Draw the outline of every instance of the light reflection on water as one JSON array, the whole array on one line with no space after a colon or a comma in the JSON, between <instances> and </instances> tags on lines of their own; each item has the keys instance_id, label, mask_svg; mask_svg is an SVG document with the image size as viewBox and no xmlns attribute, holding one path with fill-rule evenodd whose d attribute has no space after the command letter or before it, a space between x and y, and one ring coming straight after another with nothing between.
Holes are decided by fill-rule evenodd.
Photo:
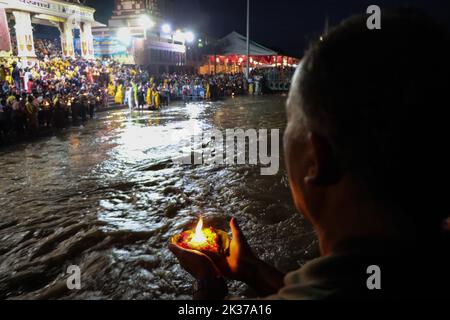
<instances>
[{"instance_id":1,"label":"light reflection on water","mask_svg":"<svg viewBox=\"0 0 450 320\"><path fill-rule=\"evenodd\" d=\"M200 103L176 104L160 112L134 112L131 121L126 112L116 111L99 115L99 120L87 124L86 128L73 128L57 136L0 151L0 202L1 212L0 233L0 297L32 298L99 299L163 299L186 298L190 292L189 279L167 249L167 243L173 235L193 225L200 213L205 215L206 223L228 230L228 221L233 216L237 217L251 244L263 259L286 271L291 270L316 254L315 238L310 228L296 212L292 205L284 168L276 176L262 177L257 166L183 166L172 163L170 158L180 152L192 134L212 129L251 128L283 129L285 125L284 99L280 97L261 97L257 98L240 98L214 103ZM83 271L83 290L75 292L60 289L64 282L64 268L70 264L80 265ZM232 293L245 293L245 287L233 283ZM17 281L18 274L25 281Z\"/></svg>"}]
</instances>

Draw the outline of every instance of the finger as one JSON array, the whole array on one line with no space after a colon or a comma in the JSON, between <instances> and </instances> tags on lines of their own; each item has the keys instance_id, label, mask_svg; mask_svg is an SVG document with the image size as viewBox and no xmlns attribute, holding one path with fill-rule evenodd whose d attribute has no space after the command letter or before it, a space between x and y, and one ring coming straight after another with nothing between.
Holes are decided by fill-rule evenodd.
<instances>
[{"instance_id":1,"label":"finger","mask_svg":"<svg viewBox=\"0 0 450 320\"><path fill-rule=\"evenodd\" d=\"M200 252L193 250L185 249L177 245L171 244L169 246L169 250L177 256L180 257L192 257L193 255L201 257L207 257L206 255Z\"/></svg>"}]
</instances>

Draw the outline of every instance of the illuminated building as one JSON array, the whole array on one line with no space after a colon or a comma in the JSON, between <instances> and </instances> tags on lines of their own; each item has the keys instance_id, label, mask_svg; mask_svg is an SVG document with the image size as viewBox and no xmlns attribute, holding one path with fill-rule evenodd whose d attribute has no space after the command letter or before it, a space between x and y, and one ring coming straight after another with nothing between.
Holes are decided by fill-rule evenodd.
<instances>
[{"instance_id":1,"label":"illuminated building","mask_svg":"<svg viewBox=\"0 0 450 320\"><path fill-rule=\"evenodd\" d=\"M18 57L25 59L32 59L36 57L34 45L33 24L50 26L58 28L60 33L63 54L67 57L75 57L74 38L74 30L79 30L82 56L89 59L94 58L94 44L92 30L93 27L103 26L94 19L95 9L85 6L76 1L48 0L0 0L0 55L5 56L10 55L12 51L11 38L11 31L8 25L8 20L14 20L14 32L17 43Z\"/></svg>"},{"instance_id":2,"label":"illuminated building","mask_svg":"<svg viewBox=\"0 0 450 320\"><path fill-rule=\"evenodd\" d=\"M111 57L125 63L136 64L147 66L150 70L155 72L168 71L176 67L181 67L186 65L186 46L185 31L174 27L164 20L163 13L159 11L159 3L155 0L116 0L114 7L113 14L108 23L108 27L94 28L94 35L99 52L101 56Z\"/></svg>"}]
</instances>

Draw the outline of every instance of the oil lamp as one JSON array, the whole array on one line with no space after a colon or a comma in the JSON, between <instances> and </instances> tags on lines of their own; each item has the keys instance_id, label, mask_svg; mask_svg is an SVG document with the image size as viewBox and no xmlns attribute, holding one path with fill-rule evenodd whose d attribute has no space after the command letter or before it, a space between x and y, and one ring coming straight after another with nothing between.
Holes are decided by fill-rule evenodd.
<instances>
[{"instance_id":1,"label":"oil lamp","mask_svg":"<svg viewBox=\"0 0 450 320\"><path fill-rule=\"evenodd\" d=\"M185 249L194 250L205 253L213 253L225 255L227 254L229 249L230 241L228 234L224 231L216 229L212 227L204 228L203 218L201 216L200 219L195 229L196 230L189 230L185 231L178 235L177 235L172 238L172 243L181 247Z\"/></svg>"}]
</instances>

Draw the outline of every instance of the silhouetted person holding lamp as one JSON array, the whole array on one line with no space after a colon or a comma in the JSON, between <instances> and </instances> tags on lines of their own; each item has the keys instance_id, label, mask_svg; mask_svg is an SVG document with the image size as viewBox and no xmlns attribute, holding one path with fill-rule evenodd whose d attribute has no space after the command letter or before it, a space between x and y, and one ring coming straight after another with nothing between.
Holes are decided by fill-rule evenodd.
<instances>
[{"instance_id":1,"label":"silhouetted person holding lamp","mask_svg":"<svg viewBox=\"0 0 450 320\"><path fill-rule=\"evenodd\" d=\"M258 292L260 298L279 299L339 299L448 298L449 274L448 218L449 214L448 191L448 127L446 113L449 108L450 74L450 38L447 31L417 12L382 13L382 30L368 30L365 17L350 18L327 34L308 51L294 77L287 105L288 121L284 142L289 181L296 208L313 224L319 240L321 257L286 275L276 270L256 257L248 244L235 219L231 221L232 240L229 257L208 255L171 245L171 249L182 265L197 281L194 299L223 299L228 295L225 278L245 282ZM371 265L380 268L381 288L369 287Z\"/></svg>"}]
</instances>

